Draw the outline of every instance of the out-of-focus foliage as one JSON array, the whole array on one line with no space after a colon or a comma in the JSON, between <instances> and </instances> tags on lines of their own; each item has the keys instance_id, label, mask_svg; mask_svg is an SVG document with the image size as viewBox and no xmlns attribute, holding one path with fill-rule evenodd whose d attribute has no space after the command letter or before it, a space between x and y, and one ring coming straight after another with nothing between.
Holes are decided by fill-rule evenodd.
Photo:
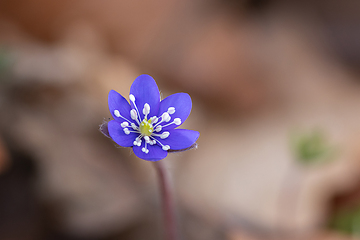
<instances>
[{"instance_id":1,"label":"out-of-focus foliage","mask_svg":"<svg viewBox=\"0 0 360 240\"><path fill-rule=\"evenodd\" d=\"M331 228L344 233L359 237L360 235L360 205L359 205L354 208L346 209L347 210L342 210L336 213L335 214L330 220L330 228Z\"/></svg>"},{"instance_id":2,"label":"out-of-focus foliage","mask_svg":"<svg viewBox=\"0 0 360 240\"><path fill-rule=\"evenodd\" d=\"M292 139L292 149L295 156L296 160L303 164L307 165L316 164L332 161L334 158L335 149L328 141L328 140L323 132L318 130L314 130L314 131L306 133L301 133L293 134Z\"/></svg>"}]
</instances>

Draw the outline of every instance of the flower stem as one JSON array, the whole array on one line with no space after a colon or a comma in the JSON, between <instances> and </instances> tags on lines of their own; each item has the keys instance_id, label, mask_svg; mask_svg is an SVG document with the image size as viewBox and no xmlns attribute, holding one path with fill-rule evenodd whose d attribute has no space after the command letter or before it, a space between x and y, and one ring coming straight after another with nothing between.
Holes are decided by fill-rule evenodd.
<instances>
[{"instance_id":1,"label":"flower stem","mask_svg":"<svg viewBox=\"0 0 360 240\"><path fill-rule=\"evenodd\" d=\"M155 161L154 165L156 169L159 181L161 192L162 203L163 209L163 215L165 231L166 240L176 240L178 239L177 234L176 221L175 217L174 204L174 200L172 194L170 185L168 172L166 170L164 161Z\"/></svg>"}]
</instances>

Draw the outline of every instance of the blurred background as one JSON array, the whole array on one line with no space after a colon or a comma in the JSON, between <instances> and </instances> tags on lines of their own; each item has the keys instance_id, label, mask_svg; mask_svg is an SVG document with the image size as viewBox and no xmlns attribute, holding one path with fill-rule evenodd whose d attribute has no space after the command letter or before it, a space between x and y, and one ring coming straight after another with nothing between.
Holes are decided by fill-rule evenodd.
<instances>
[{"instance_id":1,"label":"blurred background","mask_svg":"<svg viewBox=\"0 0 360 240\"><path fill-rule=\"evenodd\" d=\"M192 114L182 127L200 131L199 148L188 152L171 154L165 160L172 175L182 239L191 240L318 239L355 239L360 235L360 1L296 0L153 0L149 1L99 0L56 1L36 0L0 0L0 240L117 240L162 239L161 208L155 171L151 163L136 158L130 149L120 148L98 131L99 125L111 117L107 104L107 95L111 88L128 97L130 85L138 75L145 73L155 77L163 97L178 92L187 92L192 96L193 104Z\"/></svg>"}]
</instances>

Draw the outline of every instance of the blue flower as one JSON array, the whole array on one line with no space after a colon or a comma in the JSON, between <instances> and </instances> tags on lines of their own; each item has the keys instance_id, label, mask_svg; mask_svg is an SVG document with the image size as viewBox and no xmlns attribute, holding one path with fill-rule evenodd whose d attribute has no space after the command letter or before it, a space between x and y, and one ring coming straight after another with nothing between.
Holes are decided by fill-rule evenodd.
<instances>
[{"instance_id":1,"label":"blue flower","mask_svg":"<svg viewBox=\"0 0 360 240\"><path fill-rule=\"evenodd\" d=\"M186 93L177 93L169 96L161 101L159 91L155 81L151 76L143 74L136 78L131 87L129 95L130 103L120 94L113 90L109 91L108 102L110 111L114 119L108 123L108 134L117 144L123 147L132 147L136 156L142 159L150 161L157 161L165 158L170 151L185 150L194 146L199 136L199 132L185 129L175 129L185 121L191 112L192 104L190 96Z\"/></svg>"}]
</instances>

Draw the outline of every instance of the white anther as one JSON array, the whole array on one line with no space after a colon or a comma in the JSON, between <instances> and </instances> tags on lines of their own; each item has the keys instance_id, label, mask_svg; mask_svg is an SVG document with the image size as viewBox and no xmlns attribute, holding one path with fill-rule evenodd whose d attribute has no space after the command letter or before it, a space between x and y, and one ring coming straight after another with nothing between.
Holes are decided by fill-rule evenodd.
<instances>
[{"instance_id":1,"label":"white anther","mask_svg":"<svg viewBox=\"0 0 360 240\"><path fill-rule=\"evenodd\" d=\"M133 102L135 102L135 98L134 95L130 94L129 97L129 99Z\"/></svg>"},{"instance_id":2,"label":"white anther","mask_svg":"<svg viewBox=\"0 0 360 240\"><path fill-rule=\"evenodd\" d=\"M123 127L124 128L129 126L128 122L124 121L125 122L121 123L121 127Z\"/></svg>"},{"instance_id":3,"label":"white anther","mask_svg":"<svg viewBox=\"0 0 360 240\"><path fill-rule=\"evenodd\" d=\"M156 144L156 140L153 140L152 143L155 144Z\"/></svg>"},{"instance_id":4,"label":"white anther","mask_svg":"<svg viewBox=\"0 0 360 240\"><path fill-rule=\"evenodd\" d=\"M134 130L138 130L138 127L134 124L136 123L131 123L131 126Z\"/></svg>"},{"instance_id":5,"label":"white anther","mask_svg":"<svg viewBox=\"0 0 360 240\"><path fill-rule=\"evenodd\" d=\"M169 122L171 119L170 115L168 114L170 113L164 112L162 115L162 120L166 122Z\"/></svg>"},{"instance_id":6,"label":"white anther","mask_svg":"<svg viewBox=\"0 0 360 240\"><path fill-rule=\"evenodd\" d=\"M144 139L146 142L147 144L148 142L149 144L150 140L149 136L145 136Z\"/></svg>"},{"instance_id":7,"label":"white anther","mask_svg":"<svg viewBox=\"0 0 360 240\"><path fill-rule=\"evenodd\" d=\"M120 117L121 115L119 111L118 110L114 110L114 114L116 117Z\"/></svg>"},{"instance_id":8,"label":"white anther","mask_svg":"<svg viewBox=\"0 0 360 240\"><path fill-rule=\"evenodd\" d=\"M124 128L123 130L125 134L128 134L126 135L130 134L130 132L128 128Z\"/></svg>"},{"instance_id":9,"label":"white anther","mask_svg":"<svg viewBox=\"0 0 360 240\"><path fill-rule=\"evenodd\" d=\"M149 150L144 147L143 146L142 151L147 154L149 151Z\"/></svg>"},{"instance_id":10,"label":"white anther","mask_svg":"<svg viewBox=\"0 0 360 240\"><path fill-rule=\"evenodd\" d=\"M161 139L163 139L167 138L170 134L169 132L163 132L160 136Z\"/></svg>"},{"instance_id":11,"label":"white anther","mask_svg":"<svg viewBox=\"0 0 360 240\"><path fill-rule=\"evenodd\" d=\"M158 125L155 129L156 132L160 132L162 130L162 126L160 125Z\"/></svg>"},{"instance_id":12,"label":"white anther","mask_svg":"<svg viewBox=\"0 0 360 240\"><path fill-rule=\"evenodd\" d=\"M181 123L181 119L179 118L175 118L173 122L177 125L180 125Z\"/></svg>"},{"instance_id":13,"label":"white anther","mask_svg":"<svg viewBox=\"0 0 360 240\"><path fill-rule=\"evenodd\" d=\"M152 124L154 124L158 122L158 118L155 116L154 116L150 118Z\"/></svg>"},{"instance_id":14,"label":"white anther","mask_svg":"<svg viewBox=\"0 0 360 240\"><path fill-rule=\"evenodd\" d=\"M132 109L130 112L131 118L134 120L138 119L137 118L137 113L135 109Z\"/></svg>"},{"instance_id":15,"label":"white anther","mask_svg":"<svg viewBox=\"0 0 360 240\"><path fill-rule=\"evenodd\" d=\"M142 140L138 138L137 137L133 143L133 144L137 146L141 146L141 144Z\"/></svg>"},{"instance_id":16,"label":"white anther","mask_svg":"<svg viewBox=\"0 0 360 240\"><path fill-rule=\"evenodd\" d=\"M175 112L175 108L173 107L169 107L167 112L170 114L176 113Z\"/></svg>"},{"instance_id":17,"label":"white anther","mask_svg":"<svg viewBox=\"0 0 360 240\"><path fill-rule=\"evenodd\" d=\"M165 152L166 151L170 149L170 146L169 145L166 145L162 146L162 148Z\"/></svg>"},{"instance_id":18,"label":"white anther","mask_svg":"<svg viewBox=\"0 0 360 240\"><path fill-rule=\"evenodd\" d=\"M148 115L150 112L150 105L147 103L144 104L143 113L144 115Z\"/></svg>"}]
</instances>

